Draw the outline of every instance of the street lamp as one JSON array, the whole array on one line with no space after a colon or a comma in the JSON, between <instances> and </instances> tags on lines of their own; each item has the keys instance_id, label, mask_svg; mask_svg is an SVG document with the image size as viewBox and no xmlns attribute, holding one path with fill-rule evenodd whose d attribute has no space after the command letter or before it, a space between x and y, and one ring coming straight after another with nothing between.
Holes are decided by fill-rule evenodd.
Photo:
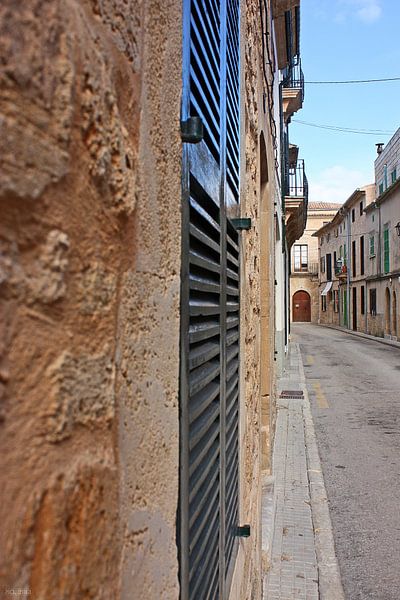
<instances>
[{"instance_id":1,"label":"street lamp","mask_svg":"<svg viewBox=\"0 0 400 600\"><path fill-rule=\"evenodd\" d=\"M396 231L398 236L400 237L400 220L395 227Z\"/></svg>"}]
</instances>

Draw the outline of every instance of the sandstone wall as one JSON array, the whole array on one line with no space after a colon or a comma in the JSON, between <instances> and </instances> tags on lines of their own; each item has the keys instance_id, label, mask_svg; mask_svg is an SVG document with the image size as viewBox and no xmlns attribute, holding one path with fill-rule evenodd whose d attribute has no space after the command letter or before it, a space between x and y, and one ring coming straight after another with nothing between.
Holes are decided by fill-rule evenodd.
<instances>
[{"instance_id":1,"label":"sandstone wall","mask_svg":"<svg viewBox=\"0 0 400 600\"><path fill-rule=\"evenodd\" d=\"M1 585L7 588L29 589L36 600L132 598L132 590L141 598L178 598L175 528L178 482L178 366L180 235L180 173L179 104L181 88L181 3L176 1L103 0L3 1L0 8L0 129L0 302L1 485L2 489L0 546L2 550Z\"/></svg>"},{"instance_id":2,"label":"sandstone wall","mask_svg":"<svg viewBox=\"0 0 400 600\"><path fill-rule=\"evenodd\" d=\"M241 214L252 219L252 230L241 232L241 363L240 480L240 522L251 524L251 537L239 540L239 551L230 596L230 600L259 600L262 596L261 518L261 496L262 472L270 473L271 431L271 413L273 408L274 294L274 198L275 188L273 147L267 116L263 111L263 79L261 57L261 31L259 5L255 2L243 3L242 16L242 62L244 69L242 76L242 107L241 126L244 133L241 169Z\"/></svg>"}]
</instances>

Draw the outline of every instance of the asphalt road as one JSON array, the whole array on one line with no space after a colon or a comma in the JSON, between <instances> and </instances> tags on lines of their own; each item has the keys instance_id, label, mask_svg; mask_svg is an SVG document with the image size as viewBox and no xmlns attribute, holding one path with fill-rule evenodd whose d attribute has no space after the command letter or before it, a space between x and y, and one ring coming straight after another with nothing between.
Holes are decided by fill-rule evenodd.
<instances>
[{"instance_id":1,"label":"asphalt road","mask_svg":"<svg viewBox=\"0 0 400 600\"><path fill-rule=\"evenodd\" d=\"M301 323L293 325L294 340L300 344L325 483L327 491L336 549L346 600L400 600L400 349L323 327Z\"/></svg>"}]
</instances>

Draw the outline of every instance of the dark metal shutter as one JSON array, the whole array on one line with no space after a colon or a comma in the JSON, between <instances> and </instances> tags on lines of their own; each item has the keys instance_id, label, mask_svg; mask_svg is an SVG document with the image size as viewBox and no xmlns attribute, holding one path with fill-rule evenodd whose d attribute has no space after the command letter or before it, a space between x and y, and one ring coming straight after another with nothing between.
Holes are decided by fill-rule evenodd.
<instances>
[{"instance_id":1,"label":"dark metal shutter","mask_svg":"<svg viewBox=\"0 0 400 600\"><path fill-rule=\"evenodd\" d=\"M181 599L185 600L222 599L226 598L237 546L235 534L238 521L238 401L239 379L239 250L238 235L227 217L227 204L239 202L239 3L213 0L192 0L184 3L184 48L182 120L199 115L204 127L204 139L199 145L184 144L183 159L181 334L181 378L180 393L181 449L179 533Z\"/></svg>"},{"instance_id":2,"label":"dark metal shutter","mask_svg":"<svg viewBox=\"0 0 400 600\"><path fill-rule=\"evenodd\" d=\"M228 220L226 234L226 299L227 307L226 330L226 391L225 414L225 527L225 571L229 581L232 574L228 571L233 568L233 564L238 518L239 481L238 477L239 403L239 241L237 232ZM239 52L239 0L227 0L227 61L226 70L226 119L227 133L226 137L227 179L229 197L239 202Z\"/></svg>"}]
</instances>

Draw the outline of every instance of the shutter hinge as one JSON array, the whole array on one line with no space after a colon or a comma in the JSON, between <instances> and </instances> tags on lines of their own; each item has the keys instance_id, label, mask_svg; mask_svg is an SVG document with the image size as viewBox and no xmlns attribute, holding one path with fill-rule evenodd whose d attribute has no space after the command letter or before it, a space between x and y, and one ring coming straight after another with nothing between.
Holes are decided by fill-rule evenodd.
<instances>
[{"instance_id":1,"label":"shutter hinge","mask_svg":"<svg viewBox=\"0 0 400 600\"><path fill-rule=\"evenodd\" d=\"M233 218L232 217L231 222L234 228L239 231L242 230L249 230L251 227L251 218L245 218Z\"/></svg>"},{"instance_id":2,"label":"shutter hinge","mask_svg":"<svg viewBox=\"0 0 400 600\"><path fill-rule=\"evenodd\" d=\"M236 536L241 537L250 537L250 529L251 529L249 524L244 524L246 525L238 526L236 529Z\"/></svg>"},{"instance_id":3,"label":"shutter hinge","mask_svg":"<svg viewBox=\"0 0 400 600\"><path fill-rule=\"evenodd\" d=\"M181 138L184 143L189 143L196 144L202 141L204 136L204 131L203 124L200 117L194 116L180 122L181 134Z\"/></svg>"}]
</instances>

